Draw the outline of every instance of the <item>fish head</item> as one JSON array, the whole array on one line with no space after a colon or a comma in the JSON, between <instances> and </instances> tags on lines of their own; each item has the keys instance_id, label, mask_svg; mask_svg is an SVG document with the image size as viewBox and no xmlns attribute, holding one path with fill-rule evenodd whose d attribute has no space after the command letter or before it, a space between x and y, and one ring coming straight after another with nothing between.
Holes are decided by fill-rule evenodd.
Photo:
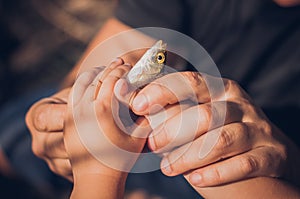
<instances>
[{"instance_id":1,"label":"fish head","mask_svg":"<svg viewBox=\"0 0 300 199\"><path fill-rule=\"evenodd\" d=\"M165 43L161 40L159 40L149 49L146 52L141 58L133 67L129 72L127 76L127 79L129 83L135 87L141 87L162 76L164 67L166 62L166 52L167 44Z\"/></svg>"},{"instance_id":2,"label":"fish head","mask_svg":"<svg viewBox=\"0 0 300 199\"><path fill-rule=\"evenodd\" d=\"M141 59L145 56L146 59L148 59L147 61L150 65L151 63L151 68L158 69L162 69L166 62L166 47L167 47L166 43L163 43L162 40L160 40L154 44L145 54Z\"/></svg>"}]
</instances>

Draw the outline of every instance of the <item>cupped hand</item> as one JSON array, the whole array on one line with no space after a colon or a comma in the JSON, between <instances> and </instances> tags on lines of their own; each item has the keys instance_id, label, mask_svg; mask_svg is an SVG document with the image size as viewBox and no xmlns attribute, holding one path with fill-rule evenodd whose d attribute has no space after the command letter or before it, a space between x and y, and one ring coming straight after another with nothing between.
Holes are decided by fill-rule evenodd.
<instances>
[{"instance_id":1,"label":"cupped hand","mask_svg":"<svg viewBox=\"0 0 300 199\"><path fill-rule=\"evenodd\" d=\"M63 130L64 118L66 113L67 107L67 100L70 90L71 89L65 89L52 96L41 100L35 103L26 114L26 123L32 137L32 150L35 155L47 162L50 169L55 173L62 176L68 180L73 181L71 165L69 160L68 155L65 149L63 137Z\"/></svg>"}]
</instances>

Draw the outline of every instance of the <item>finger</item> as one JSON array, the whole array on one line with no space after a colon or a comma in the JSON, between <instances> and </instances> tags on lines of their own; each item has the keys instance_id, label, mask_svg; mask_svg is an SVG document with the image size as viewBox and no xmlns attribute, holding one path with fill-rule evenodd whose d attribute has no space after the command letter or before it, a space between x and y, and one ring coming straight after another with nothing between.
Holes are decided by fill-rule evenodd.
<instances>
[{"instance_id":1,"label":"finger","mask_svg":"<svg viewBox=\"0 0 300 199\"><path fill-rule=\"evenodd\" d=\"M169 168L162 170L167 175L172 176L187 172L194 169L201 167L206 166L211 164L251 150L254 146L254 144L256 137L257 128L252 128L253 124L236 123L232 123L223 127L215 129L198 138L196 140L178 148L168 154L163 160L162 165L166 166L169 162Z\"/></svg>"},{"instance_id":2,"label":"finger","mask_svg":"<svg viewBox=\"0 0 300 199\"><path fill-rule=\"evenodd\" d=\"M220 185L245 179L253 177L261 176L278 177L278 174L276 173L277 167L280 163L280 158L278 158L278 154L273 154L274 150L270 147L260 147L248 152L217 163L210 165L206 167L197 169L190 174L186 176L187 180L193 185L199 187L203 187Z\"/></svg>"},{"instance_id":3,"label":"finger","mask_svg":"<svg viewBox=\"0 0 300 199\"><path fill-rule=\"evenodd\" d=\"M144 116L148 119L151 126L155 131L156 132L160 132L160 128L163 128L167 120L175 116L176 115L180 114L185 110L191 107L192 106L192 102L188 101L181 102L180 104L169 105L165 107L166 108L154 114L151 114ZM153 109L154 109L161 108L159 107L156 108L154 105Z\"/></svg>"},{"instance_id":4,"label":"finger","mask_svg":"<svg viewBox=\"0 0 300 199\"><path fill-rule=\"evenodd\" d=\"M87 99L91 101L95 100L99 94L101 88L103 83L108 75L118 67L119 68L123 62L123 60L119 58L115 61L108 67L107 66L106 70L102 72L104 73L99 73L94 79L91 84L90 84L86 90L85 95L86 96L85 99ZM123 66L127 67L130 65L124 65Z\"/></svg>"},{"instance_id":5,"label":"finger","mask_svg":"<svg viewBox=\"0 0 300 199\"><path fill-rule=\"evenodd\" d=\"M148 145L150 149L157 153L165 152L194 140L208 131L230 123L241 121L243 116L242 111L239 106L232 102L221 102L207 103L192 107L170 118L160 126L153 131L149 137L148 141Z\"/></svg>"},{"instance_id":6,"label":"finger","mask_svg":"<svg viewBox=\"0 0 300 199\"><path fill-rule=\"evenodd\" d=\"M111 132L116 131L120 131L120 127L116 125L116 119L119 117L114 117L115 114L119 115L118 114L119 109L118 104L114 96L113 90L115 85L118 80L122 77L131 69L131 65L122 65L112 70L107 76L104 80L96 100L95 101L95 105L97 109L97 113L102 113L98 115L99 124L105 133L105 129L109 129ZM149 128L147 128L147 121L143 119L140 123L140 128L133 129L133 132L127 133L116 134L115 139L116 143L121 143L118 145L124 145L124 142L120 141L120 140L128 138L127 140L129 146L124 146L121 148L126 149L126 148L130 151L139 151L145 143L145 137L147 136L147 132L149 132ZM145 135L141 137L140 136L143 132ZM141 129L146 130L141 132Z\"/></svg>"},{"instance_id":7,"label":"finger","mask_svg":"<svg viewBox=\"0 0 300 199\"><path fill-rule=\"evenodd\" d=\"M66 104L58 104L52 103L50 104L43 104L39 106L35 109L33 114L36 116L33 119L33 124L38 132L59 132L63 130L63 125L65 114L66 114L67 106Z\"/></svg>"},{"instance_id":8,"label":"finger","mask_svg":"<svg viewBox=\"0 0 300 199\"><path fill-rule=\"evenodd\" d=\"M150 125L148 121L145 117L139 117L135 123L136 124L132 126L131 132L132 139L142 139L140 138L146 139L149 135L151 131L152 130Z\"/></svg>"},{"instance_id":9,"label":"finger","mask_svg":"<svg viewBox=\"0 0 300 199\"><path fill-rule=\"evenodd\" d=\"M50 134L46 139L44 145L46 153L46 157L51 158L60 158L65 159L63 158L68 158L68 155L65 148L64 142L63 133L58 133L56 134Z\"/></svg>"},{"instance_id":10,"label":"finger","mask_svg":"<svg viewBox=\"0 0 300 199\"><path fill-rule=\"evenodd\" d=\"M48 160L50 159L46 160L46 161L51 171L71 181L73 181L72 174L72 169L70 161L67 159L54 159Z\"/></svg>"},{"instance_id":11,"label":"finger","mask_svg":"<svg viewBox=\"0 0 300 199\"><path fill-rule=\"evenodd\" d=\"M39 157L44 158L51 158L49 159L58 158L68 158L68 155L65 149L63 137L63 133L61 132L59 133L39 134L33 137L32 144L32 149L34 154Z\"/></svg>"},{"instance_id":12,"label":"finger","mask_svg":"<svg viewBox=\"0 0 300 199\"><path fill-rule=\"evenodd\" d=\"M63 121L59 118L64 117L62 113L65 111L63 110L59 111L60 109L58 108L58 112L55 107L51 107L53 108L54 117L50 115L50 117L46 117L48 115L42 112L49 112L49 110L46 106L55 106L55 104L60 105L62 105L57 107L61 107L62 107L67 104L67 95L68 97L71 89L67 88L47 98L45 98L37 102L31 107L27 113L25 118L26 124L29 129L31 134L34 134L38 132L46 132L48 128L50 132L51 131L62 131L63 125ZM51 109L50 112L52 112Z\"/></svg>"},{"instance_id":13,"label":"finger","mask_svg":"<svg viewBox=\"0 0 300 199\"><path fill-rule=\"evenodd\" d=\"M71 99L71 103L73 106L77 104L80 101L87 89L90 85L94 79L99 73L102 69L103 68L93 68L92 70L82 73L75 82L73 87L70 99Z\"/></svg>"},{"instance_id":14,"label":"finger","mask_svg":"<svg viewBox=\"0 0 300 199\"><path fill-rule=\"evenodd\" d=\"M134 98L137 94L139 91L140 90L133 87L128 84L127 80L122 78L123 79L118 80L115 85L114 89L114 93L117 99L121 102L128 107L132 108L132 103Z\"/></svg>"},{"instance_id":15,"label":"finger","mask_svg":"<svg viewBox=\"0 0 300 199\"><path fill-rule=\"evenodd\" d=\"M110 72L120 65L124 64L124 60L122 58L118 57L109 65L109 66L104 69L106 70L104 70L102 75L101 76L101 80L103 83L103 81L107 76Z\"/></svg>"},{"instance_id":16,"label":"finger","mask_svg":"<svg viewBox=\"0 0 300 199\"><path fill-rule=\"evenodd\" d=\"M63 177L66 179L72 183L74 182L73 174L69 175Z\"/></svg>"},{"instance_id":17,"label":"finger","mask_svg":"<svg viewBox=\"0 0 300 199\"><path fill-rule=\"evenodd\" d=\"M120 66L113 70L107 76L103 81L103 82L97 97L95 100L96 114L97 112L99 124L101 123L100 127L104 129L109 129L119 131L119 129L125 130L125 128L123 124L119 118L119 105L117 101L114 97L114 95L113 91L115 83L125 74L129 71L131 67L128 65L120 65Z\"/></svg>"},{"instance_id":18,"label":"finger","mask_svg":"<svg viewBox=\"0 0 300 199\"><path fill-rule=\"evenodd\" d=\"M116 82L128 72L131 68L131 66L126 64L127 65L120 65L109 73L103 81L103 82L96 100L107 99L111 99L114 94L113 92Z\"/></svg>"},{"instance_id":19,"label":"finger","mask_svg":"<svg viewBox=\"0 0 300 199\"><path fill-rule=\"evenodd\" d=\"M141 114L141 115L149 113L149 109L154 105L160 105L162 108L169 104L174 104L181 101L188 99L196 102L197 103L206 103L211 101L215 101L216 96L225 93L221 90L224 88L223 81L221 78L217 78L206 75L202 75L196 72L183 72L179 73L175 73L169 74L163 77L156 80L148 85L140 91L133 101L133 111L137 114Z\"/></svg>"},{"instance_id":20,"label":"finger","mask_svg":"<svg viewBox=\"0 0 300 199\"><path fill-rule=\"evenodd\" d=\"M53 103L61 103L66 104L68 101L68 99L71 88L69 87L70 88L66 88L62 90L57 93L55 93L52 97L51 95L51 99L53 99Z\"/></svg>"},{"instance_id":21,"label":"finger","mask_svg":"<svg viewBox=\"0 0 300 199\"><path fill-rule=\"evenodd\" d=\"M93 83L97 85L95 92L94 90L94 95L93 99L97 99L96 98L98 94L103 81L107 76L110 72L120 65L124 64L124 63L123 59L118 57L119 58L117 58L107 67L105 69L103 72L104 73L98 74L98 75L95 79Z\"/></svg>"}]
</instances>

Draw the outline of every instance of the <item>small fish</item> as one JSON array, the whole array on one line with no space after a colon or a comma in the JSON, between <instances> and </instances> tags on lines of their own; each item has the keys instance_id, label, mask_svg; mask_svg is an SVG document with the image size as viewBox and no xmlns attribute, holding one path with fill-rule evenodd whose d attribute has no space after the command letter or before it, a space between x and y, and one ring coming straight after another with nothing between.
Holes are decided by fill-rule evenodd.
<instances>
[{"instance_id":1,"label":"small fish","mask_svg":"<svg viewBox=\"0 0 300 199\"><path fill-rule=\"evenodd\" d=\"M163 76L164 67L166 62L166 50L167 44L162 42L162 40L160 40L157 42L148 50L146 52L142 57L133 67L128 73L126 78L130 85L131 85L136 88L140 88L146 85L152 81L162 76Z\"/></svg>"}]
</instances>

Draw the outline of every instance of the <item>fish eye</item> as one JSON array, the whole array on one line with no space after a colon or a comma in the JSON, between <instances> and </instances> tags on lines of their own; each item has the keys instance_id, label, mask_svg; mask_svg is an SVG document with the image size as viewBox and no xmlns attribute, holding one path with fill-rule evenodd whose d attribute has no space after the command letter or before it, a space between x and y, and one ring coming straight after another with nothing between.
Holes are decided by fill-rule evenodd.
<instances>
[{"instance_id":1,"label":"fish eye","mask_svg":"<svg viewBox=\"0 0 300 199\"><path fill-rule=\"evenodd\" d=\"M156 56L156 60L158 64L161 64L165 62L165 54L163 52L159 52Z\"/></svg>"}]
</instances>

